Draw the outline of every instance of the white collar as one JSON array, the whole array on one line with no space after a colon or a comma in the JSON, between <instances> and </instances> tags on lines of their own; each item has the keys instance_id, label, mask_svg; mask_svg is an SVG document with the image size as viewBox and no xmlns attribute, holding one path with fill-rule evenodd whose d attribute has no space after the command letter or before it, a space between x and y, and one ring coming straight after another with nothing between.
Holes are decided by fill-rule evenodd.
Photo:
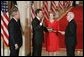
<instances>
[{"instance_id":1,"label":"white collar","mask_svg":"<svg viewBox=\"0 0 84 57\"><path fill-rule=\"evenodd\" d=\"M71 19L70 19L69 22L73 20Z\"/></svg>"},{"instance_id":2,"label":"white collar","mask_svg":"<svg viewBox=\"0 0 84 57\"><path fill-rule=\"evenodd\" d=\"M40 19L37 15L36 17L40 22Z\"/></svg>"},{"instance_id":3,"label":"white collar","mask_svg":"<svg viewBox=\"0 0 84 57\"><path fill-rule=\"evenodd\" d=\"M13 17L17 23L18 20L14 17Z\"/></svg>"}]
</instances>

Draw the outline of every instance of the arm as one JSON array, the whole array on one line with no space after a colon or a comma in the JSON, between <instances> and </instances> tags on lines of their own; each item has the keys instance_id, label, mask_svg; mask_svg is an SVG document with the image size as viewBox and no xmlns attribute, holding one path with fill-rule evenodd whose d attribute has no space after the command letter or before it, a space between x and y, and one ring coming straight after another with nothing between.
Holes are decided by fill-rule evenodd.
<instances>
[{"instance_id":1,"label":"arm","mask_svg":"<svg viewBox=\"0 0 84 57\"><path fill-rule=\"evenodd\" d=\"M49 32L48 23L48 19L44 19L43 24L43 28L45 32Z\"/></svg>"},{"instance_id":2,"label":"arm","mask_svg":"<svg viewBox=\"0 0 84 57\"><path fill-rule=\"evenodd\" d=\"M32 24L32 26L34 30L38 30L42 27L41 23L38 24L35 19L34 21L33 19Z\"/></svg>"},{"instance_id":3,"label":"arm","mask_svg":"<svg viewBox=\"0 0 84 57\"><path fill-rule=\"evenodd\" d=\"M16 46L18 46L16 42L15 41L15 34L14 23L12 21L8 26L9 30L9 34L11 38L10 39L11 45L12 43L14 47L15 45L15 49L19 48Z\"/></svg>"},{"instance_id":4,"label":"arm","mask_svg":"<svg viewBox=\"0 0 84 57\"><path fill-rule=\"evenodd\" d=\"M10 23L9 23L8 27L9 31L8 29L9 33L9 34L11 38L10 37L10 41L14 46L15 44L15 38L14 40L15 36L15 32L14 29L15 31L14 27L14 23L12 22Z\"/></svg>"},{"instance_id":5,"label":"arm","mask_svg":"<svg viewBox=\"0 0 84 57\"><path fill-rule=\"evenodd\" d=\"M48 32L48 31L47 27L43 26L43 30L46 32Z\"/></svg>"},{"instance_id":6,"label":"arm","mask_svg":"<svg viewBox=\"0 0 84 57\"><path fill-rule=\"evenodd\" d=\"M70 36L75 36L76 32L76 24L75 23L71 23L70 26L70 30L69 28L70 34Z\"/></svg>"},{"instance_id":7,"label":"arm","mask_svg":"<svg viewBox=\"0 0 84 57\"><path fill-rule=\"evenodd\" d=\"M63 31L57 31L63 35L65 35L65 32Z\"/></svg>"}]
</instances>

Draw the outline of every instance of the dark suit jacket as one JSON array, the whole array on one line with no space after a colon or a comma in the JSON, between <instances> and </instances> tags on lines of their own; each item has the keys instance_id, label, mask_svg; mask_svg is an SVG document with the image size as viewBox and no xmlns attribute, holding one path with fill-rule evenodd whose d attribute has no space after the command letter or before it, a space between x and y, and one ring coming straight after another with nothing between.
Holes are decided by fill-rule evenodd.
<instances>
[{"instance_id":1,"label":"dark suit jacket","mask_svg":"<svg viewBox=\"0 0 84 57\"><path fill-rule=\"evenodd\" d=\"M40 26L40 21L35 17L32 22L33 34L33 42L36 42L33 44L41 44L43 40L44 35L43 31L49 32L48 31L46 28L47 27L42 26L44 25Z\"/></svg>"},{"instance_id":2,"label":"dark suit jacket","mask_svg":"<svg viewBox=\"0 0 84 57\"><path fill-rule=\"evenodd\" d=\"M22 36L20 23L15 21L16 20L12 18L9 23L8 26L9 38L9 45L14 47L15 44L18 44L20 48L22 45Z\"/></svg>"},{"instance_id":3,"label":"dark suit jacket","mask_svg":"<svg viewBox=\"0 0 84 57\"><path fill-rule=\"evenodd\" d=\"M76 24L74 20L72 20L68 23L68 27L67 25L65 32L65 36L66 44L69 45L75 45L76 43Z\"/></svg>"}]
</instances>

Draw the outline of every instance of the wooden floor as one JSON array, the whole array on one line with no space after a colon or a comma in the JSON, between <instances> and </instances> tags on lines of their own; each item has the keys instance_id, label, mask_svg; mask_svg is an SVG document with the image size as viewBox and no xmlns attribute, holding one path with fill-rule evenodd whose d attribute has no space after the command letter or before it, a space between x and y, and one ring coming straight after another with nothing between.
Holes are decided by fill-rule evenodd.
<instances>
[{"instance_id":1,"label":"wooden floor","mask_svg":"<svg viewBox=\"0 0 84 57\"><path fill-rule=\"evenodd\" d=\"M62 48L58 51L60 52L55 53L57 54L51 55L52 56L67 56L66 51L66 49L64 48ZM83 56L83 49L76 49L75 52L75 56ZM42 55L40 56L50 56L49 54L45 49L44 47L42 50Z\"/></svg>"},{"instance_id":2,"label":"wooden floor","mask_svg":"<svg viewBox=\"0 0 84 57\"><path fill-rule=\"evenodd\" d=\"M66 54L66 50L64 49L62 49L54 55L52 56L68 56ZM76 50L75 52L75 56L83 56L83 50ZM44 48L42 51L42 56L50 56L47 54L49 53L45 51L45 50Z\"/></svg>"},{"instance_id":3,"label":"wooden floor","mask_svg":"<svg viewBox=\"0 0 84 57\"><path fill-rule=\"evenodd\" d=\"M60 49L60 51L53 56L68 56L66 54L66 50L64 49ZM75 52L75 56L83 56L83 50L76 50ZM42 55L40 56L51 56L47 54L49 53L44 50L46 49L42 49ZM24 49L21 49L19 55L20 56L25 56L25 54ZM4 56L9 56L9 52L10 53L8 48L7 50L6 48ZM2 50L1 53L2 51L1 56L3 56L2 52L3 54ZM32 56L32 55L31 54L31 56Z\"/></svg>"}]
</instances>

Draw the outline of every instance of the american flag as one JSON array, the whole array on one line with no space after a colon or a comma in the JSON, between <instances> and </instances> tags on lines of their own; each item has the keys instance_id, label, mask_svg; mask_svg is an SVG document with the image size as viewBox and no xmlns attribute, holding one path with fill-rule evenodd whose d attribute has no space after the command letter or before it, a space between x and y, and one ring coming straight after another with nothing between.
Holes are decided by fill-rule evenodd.
<instances>
[{"instance_id":1,"label":"american flag","mask_svg":"<svg viewBox=\"0 0 84 57\"><path fill-rule=\"evenodd\" d=\"M9 39L8 28L9 19L8 10L8 1L1 1L1 36L3 40L7 47L9 44L8 37Z\"/></svg>"},{"instance_id":2,"label":"american flag","mask_svg":"<svg viewBox=\"0 0 84 57\"><path fill-rule=\"evenodd\" d=\"M62 11L64 8L64 1L59 1L59 7Z\"/></svg>"},{"instance_id":3,"label":"american flag","mask_svg":"<svg viewBox=\"0 0 84 57\"><path fill-rule=\"evenodd\" d=\"M56 5L57 0L55 3L55 1L51 1L51 11L53 12L57 11L55 10L58 9L58 5Z\"/></svg>"},{"instance_id":4,"label":"american flag","mask_svg":"<svg viewBox=\"0 0 84 57\"><path fill-rule=\"evenodd\" d=\"M34 1L31 1L31 16L33 20L35 17L35 5Z\"/></svg>"},{"instance_id":5,"label":"american flag","mask_svg":"<svg viewBox=\"0 0 84 57\"><path fill-rule=\"evenodd\" d=\"M70 4L74 2L72 1L59 1L59 6L62 10L63 9L67 8L71 6Z\"/></svg>"},{"instance_id":6,"label":"american flag","mask_svg":"<svg viewBox=\"0 0 84 57\"><path fill-rule=\"evenodd\" d=\"M42 7L43 14L45 19L49 19L49 15L48 6L48 1L43 1L43 9Z\"/></svg>"},{"instance_id":7,"label":"american flag","mask_svg":"<svg viewBox=\"0 0 84 57\"><path fill-rule=\"evenodd\" d=\"M50 8L50 11L55 12L57 8L58 9L58 8L61 10L62 10L70 6L71 3L72 3L72 1L51 1L51 6L50 6L51 8ZM43 11L43 14L45 19L49 19L49 11L48 8L50 7L48 6L48 1L42 1L42 11ZM39 6L39 5L35 6L35 4L34 4L35 1L32 1L32 3L31 3L31 15L32 15L32 19L35 17L35 10L36 8L35 7ZM41 4L40 5L41 5Z\"/></svg>"},{"instance_id":8,"label":"american flag","mask_svg":"<svg viewBox=\"0 0 84 57\"><path fill-rule=\"evenodd\" d=\"M44 18L48 19L49 18L48 13L49 13L48 10L48 1L43 1L42 9L44 17ZM35 7L35 1L31 1L31 16L33 20L34 18L36 15L35 16L35 11L37 7L36 5ZM39 5L38 4L38 6L39 6Z\"/></svg>"},{"instance_id":9,"label":"american flag","mask_svg":"<svg viewBox=\"0 0 84 57\"><path fill-rule=\"evenodd\" d=\"M67 8L71 6L69 5L73 2L71 1L66 1L65 6Z\"/></svg>"}]
</instances>

